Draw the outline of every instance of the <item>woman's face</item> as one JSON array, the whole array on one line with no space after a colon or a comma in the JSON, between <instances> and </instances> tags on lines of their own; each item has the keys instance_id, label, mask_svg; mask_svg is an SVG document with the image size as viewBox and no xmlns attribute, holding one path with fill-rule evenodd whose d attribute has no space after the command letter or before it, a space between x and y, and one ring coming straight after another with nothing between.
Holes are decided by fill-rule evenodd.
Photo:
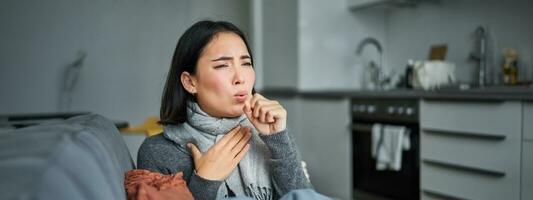
<instances>
[{"instance_id":1,"label":"woman's face","mask_svg":"<svg viewBox=\"0 0 533 200\"><path fill-rule=\"evenodd\" d=\"M192 91L186 88L190 93L195 93L197 101L203 111L214 117L236 117L242 115L244 103L251 95L252 90L255 80L255 73L251 61L250 55L244 42L239 36L231 32L223 32L215 35L211 42L206 45L197 62L196 75L189 75ZM182 73L182 83L184 82Z\"/></svg>"}]
</instances>

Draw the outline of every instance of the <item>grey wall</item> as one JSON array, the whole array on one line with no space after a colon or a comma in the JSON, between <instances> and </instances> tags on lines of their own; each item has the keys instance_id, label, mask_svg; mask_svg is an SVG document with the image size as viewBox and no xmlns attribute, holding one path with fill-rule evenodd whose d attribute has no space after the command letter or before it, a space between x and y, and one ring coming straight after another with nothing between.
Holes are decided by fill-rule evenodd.
<instances>
[{"instance_id":1,"label":"grey wall","mask_svg":"<svg viewBox=\"0 0 533 200\"><path fill-rule=\"evenodd\" d=\"M261 24L261 34L254 33L256 42L261 44L262 68L264 72L263 83L264 88L289 88L301 90L340 89L355 89L360 88L360 82L362 67L372 59L378 58L377 54L375 49L366 49L360 57L354 54L359 41L370 36L377 38L385 46L385 11L373 12L359 12L355 14L350 11L346 0L332 0L328 1L312 0L289 1L273 0L259 2L262 14L252 14Z\"/></svg>"},{"instance_id":2,"label":"grey wall","mask_svg":"<svg viewBox=\"0 0 533 200\"><path fill-rule=\"evenodd\" d=\"M533 18L533 1L525 0L513 0L509 1L493 0L442 0L440 4L422 4L416 8L393 9L387 16L387 42L388 62L391 68L395 68L399 71L403 70L408 59L427 59L429 49L431 44L448 43L448 53L447 60L456 63L458 79L463 82L470 82L475 81L474 73L476 69L476 63L467 60L469 54L473 49L475 28L479 25L487 26L489 33L489 66L492 70L491 77L496 79L501 71L502 49L506 47L511 47L517 49L519 53L520 76L522 80L533 79L533 28L528 20Z\"/></svg>"},{"instance_id":3,"label":"grey wall","mask_svg":"<svg viewBox=\"0 0 533 200\"><path fill-rule=\"evenodd\" d=\"M270 0L268 1L262 1L262 14L260 17L263 24L262 31L263 29L262 38L257 38L262 40L263 50L262 55L257 55L263 57L263 67L264 77L263 86L266 88L298 88L298 65L297 60L298 28L297 23L298 5L298 1Z\"/></svg>"},{"instance_id":4,"label":"grey wall","mask_svg":"<svg viewBox=\"0 0 533 200\"><path fill-rule=\"evenodd\" d=\"M385 35L385 14L384 10L379 10L352 12L348 9L348 4L346 0L332 0L328 1L314 0L301 0L299 4L298 22L299 34L298 43L299 88L303 90L330 89L356 89L361 87L361 83L362 67L372 60L378 58L376 48L369 47L365 48L362 56L356 56L355 52L358 43L366 37L372 36L380 41L382 45L386 46Z\"/></svg>"},{"instance_id":5,"label":"grey wall","mask_svg":"<svg viewBox=\"0 0 533 200\"><path fill-rule=\"evenodd\" d=\"M140 0L124 1L80 1L54 0L45 2L36 0L20 1L8 0L2 2L0 8L0 92L0 114L70 111L89 111L101 114L115 120L126 120L134 124L142 122L148 115L158 115L162 89L172 54L179 36L196 20L208 18L218 20L229 20L240 26L248 33L249 2L245 0L234 0L221 2L213 0L196 1L184 0L169 0L147 1ZM70 104L66 104L69 95L61 93L62 78L66 66L76 60L78 51L83 51L87 53L77 84L70 96Z\"/></svg>"},{"instance_id":6,"label":"grey wall","mask_svg":"<svg viewBox=\"0 0 533 200\"><path fill-rule=\"evenodd\" d=\"M248 35L250 35L250 22L251 24L250 15L250 4L251 4L249 0L226 0L222 1L218 0L187 0L188 4L190 4L189 10L190 14L191 24L196 21L204 19L219 20L225 20L229 21L233 23L241 29Z\"/></svg>"}]
</instances>

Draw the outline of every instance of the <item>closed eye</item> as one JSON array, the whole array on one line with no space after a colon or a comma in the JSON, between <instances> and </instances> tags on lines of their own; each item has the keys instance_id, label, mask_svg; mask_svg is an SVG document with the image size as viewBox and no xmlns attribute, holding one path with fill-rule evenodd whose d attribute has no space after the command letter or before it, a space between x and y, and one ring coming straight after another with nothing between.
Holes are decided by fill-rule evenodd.
<instances>
[{"instance_id":1,"label":"closed eye","mask_svg":"<svg viewBox=\"0 0 533 200\"><path fill-rule=\"evenodd\" d=\"M252 66L252 63L250 62L246 62L241 65L245 66Z\"/></svg>"},{"instance_id":2,"label":"closed eye","mask_svg":"<svg viewBox=\"0 0 533 200\"><path fill-rule=\"evenodd\" d=\"M213 68L218 69L224 68L229 66L225 64L221 64L223 65L218 65Z\"/></svg>"}]
</instances>

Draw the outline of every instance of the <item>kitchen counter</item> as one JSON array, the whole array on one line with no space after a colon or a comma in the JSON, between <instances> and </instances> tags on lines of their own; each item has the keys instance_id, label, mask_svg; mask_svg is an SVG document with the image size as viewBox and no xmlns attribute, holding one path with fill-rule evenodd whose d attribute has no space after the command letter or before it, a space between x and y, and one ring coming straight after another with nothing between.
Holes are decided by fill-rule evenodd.
<instances>
[{"instance_id":1,"label":"kitchen counter","mask_svg":"<svg viewBox=\"0 0 533 200\"><path fill-rule=\"evenodd\" d=\"M399 98L433 99L454 100L478 100L493 101L516 100L533 100L533 87L523 86L495 86L491 87L466 89L448 88L430 91L405 89L397 89L380 91L360 90L327 90L305 91L298 91L294 89L267 89L260 92L268 96L280 96L293 97L316 98Z\"/></svg>"},{"instance_id":2,"label":"kitchen counter","mask_svg":"<svg viewBox=\"0 0 533 200\"><path fill-rule=\"evenodd\" d=\"M520 169L530 169L533 164L533 145L529 140L522 140L531 132L526 125L533 117L533 87L498 87L476 88L465 90L446 88L434 91L398 89L385 91L335 90L300 91L293 89L271 89L258 91L264 95L279 100L290 114L287 121L291 126L303 159L307 161L309 166L315 166L316 171L331 171L327 175L311 172L311 176L321 180L316 187L346 196L353 196L354 173L354 149L365 145L354 145L355 141L364 141L360 139L354 140L354 135L369 135L353 133L358 127L368 133L374 123L388 124L392 118L395 125L407 125L418 124L419 128L413 127L414 133L420 137L414 140L419 142L419 153L420 187L421 195L428 196L442 194L444 198L486 199L492 197L512 199L520 195L527 197L532 196L522 188L531 188L532 173ZM360 121L368 124L357 124L357 115L367 117ZM406 120L415 115L419 121ZM414 106L405 102L418 102ZM447 187L451 183L460 187ZM477 185L474 189L464 186ZM319 162L323 160L330 160L331 162ZM377 116L369 119L370 114ZM533 134L529 134L529 138L533 138ZM500 159L493 159L494 155Z\"/></svg>"}]
</instances>

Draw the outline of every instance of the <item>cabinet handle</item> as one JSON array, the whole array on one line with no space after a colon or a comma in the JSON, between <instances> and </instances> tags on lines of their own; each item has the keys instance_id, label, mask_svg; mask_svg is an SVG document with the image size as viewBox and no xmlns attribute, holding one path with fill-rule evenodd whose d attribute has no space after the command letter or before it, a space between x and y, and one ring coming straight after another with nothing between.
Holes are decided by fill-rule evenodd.
<instances>
[{"instance_id":1,"label":"cabinet handle","mask_svg":"<svg viewBox=\"0 0 533 200\"><path fill-rule=\"evenodd\" d=\"M456 93L452 93L448 94L441 92L433 92L425 95L422 99L427 101L434 102L457 102L461 103L466 102L472 102L477 103L481 102L486 103L504 103L506 98L499 97L489 98L488 99L486 95L473 95L470 93L460 94Z\"/></svg>"},{"instance_id":2,"label":"cabinet handle","mask_svg":"<svg viewBox=\"0 0 533 200\"><path fill-rule=\"evenodd\" d=\"M455 136L470 137L483 139L494 140L503 140L507 137L504 135L497 135L481 133L467 132L452 131L439 129L431 128L425 128L421 129L426 133L429 134L435 134L450 135Z\"/></svg>"},{"instance_id":3,"label":"cabinet handle","mask_svg":"<svg viewBox=\"0 0 533 200\"><path fill-rule=\"evenodd\" d=\"M433 196L438 198L454 200L462 200L466 198L461 198L456 196L447 194L440 192L434 191L427 189L421 189L423 190L421 191L430 196Z\"/></svg>"},{"instance_id":4,"label":"cabinet handle","mask_svg":"<svg viewBox=\"0 0 533 200\"><path fill-rule=\"evenodd\" d=\"M430 159L423 159L423 162L426 164L444 167L449 168L466 171L470 172L474 172L479 174L483 174L498 177L502 177L506 175L504 172L502 172L491 170L483 169L475 167L458 164L441 161L434 160Z\"/></svg>"}]
</instances>

